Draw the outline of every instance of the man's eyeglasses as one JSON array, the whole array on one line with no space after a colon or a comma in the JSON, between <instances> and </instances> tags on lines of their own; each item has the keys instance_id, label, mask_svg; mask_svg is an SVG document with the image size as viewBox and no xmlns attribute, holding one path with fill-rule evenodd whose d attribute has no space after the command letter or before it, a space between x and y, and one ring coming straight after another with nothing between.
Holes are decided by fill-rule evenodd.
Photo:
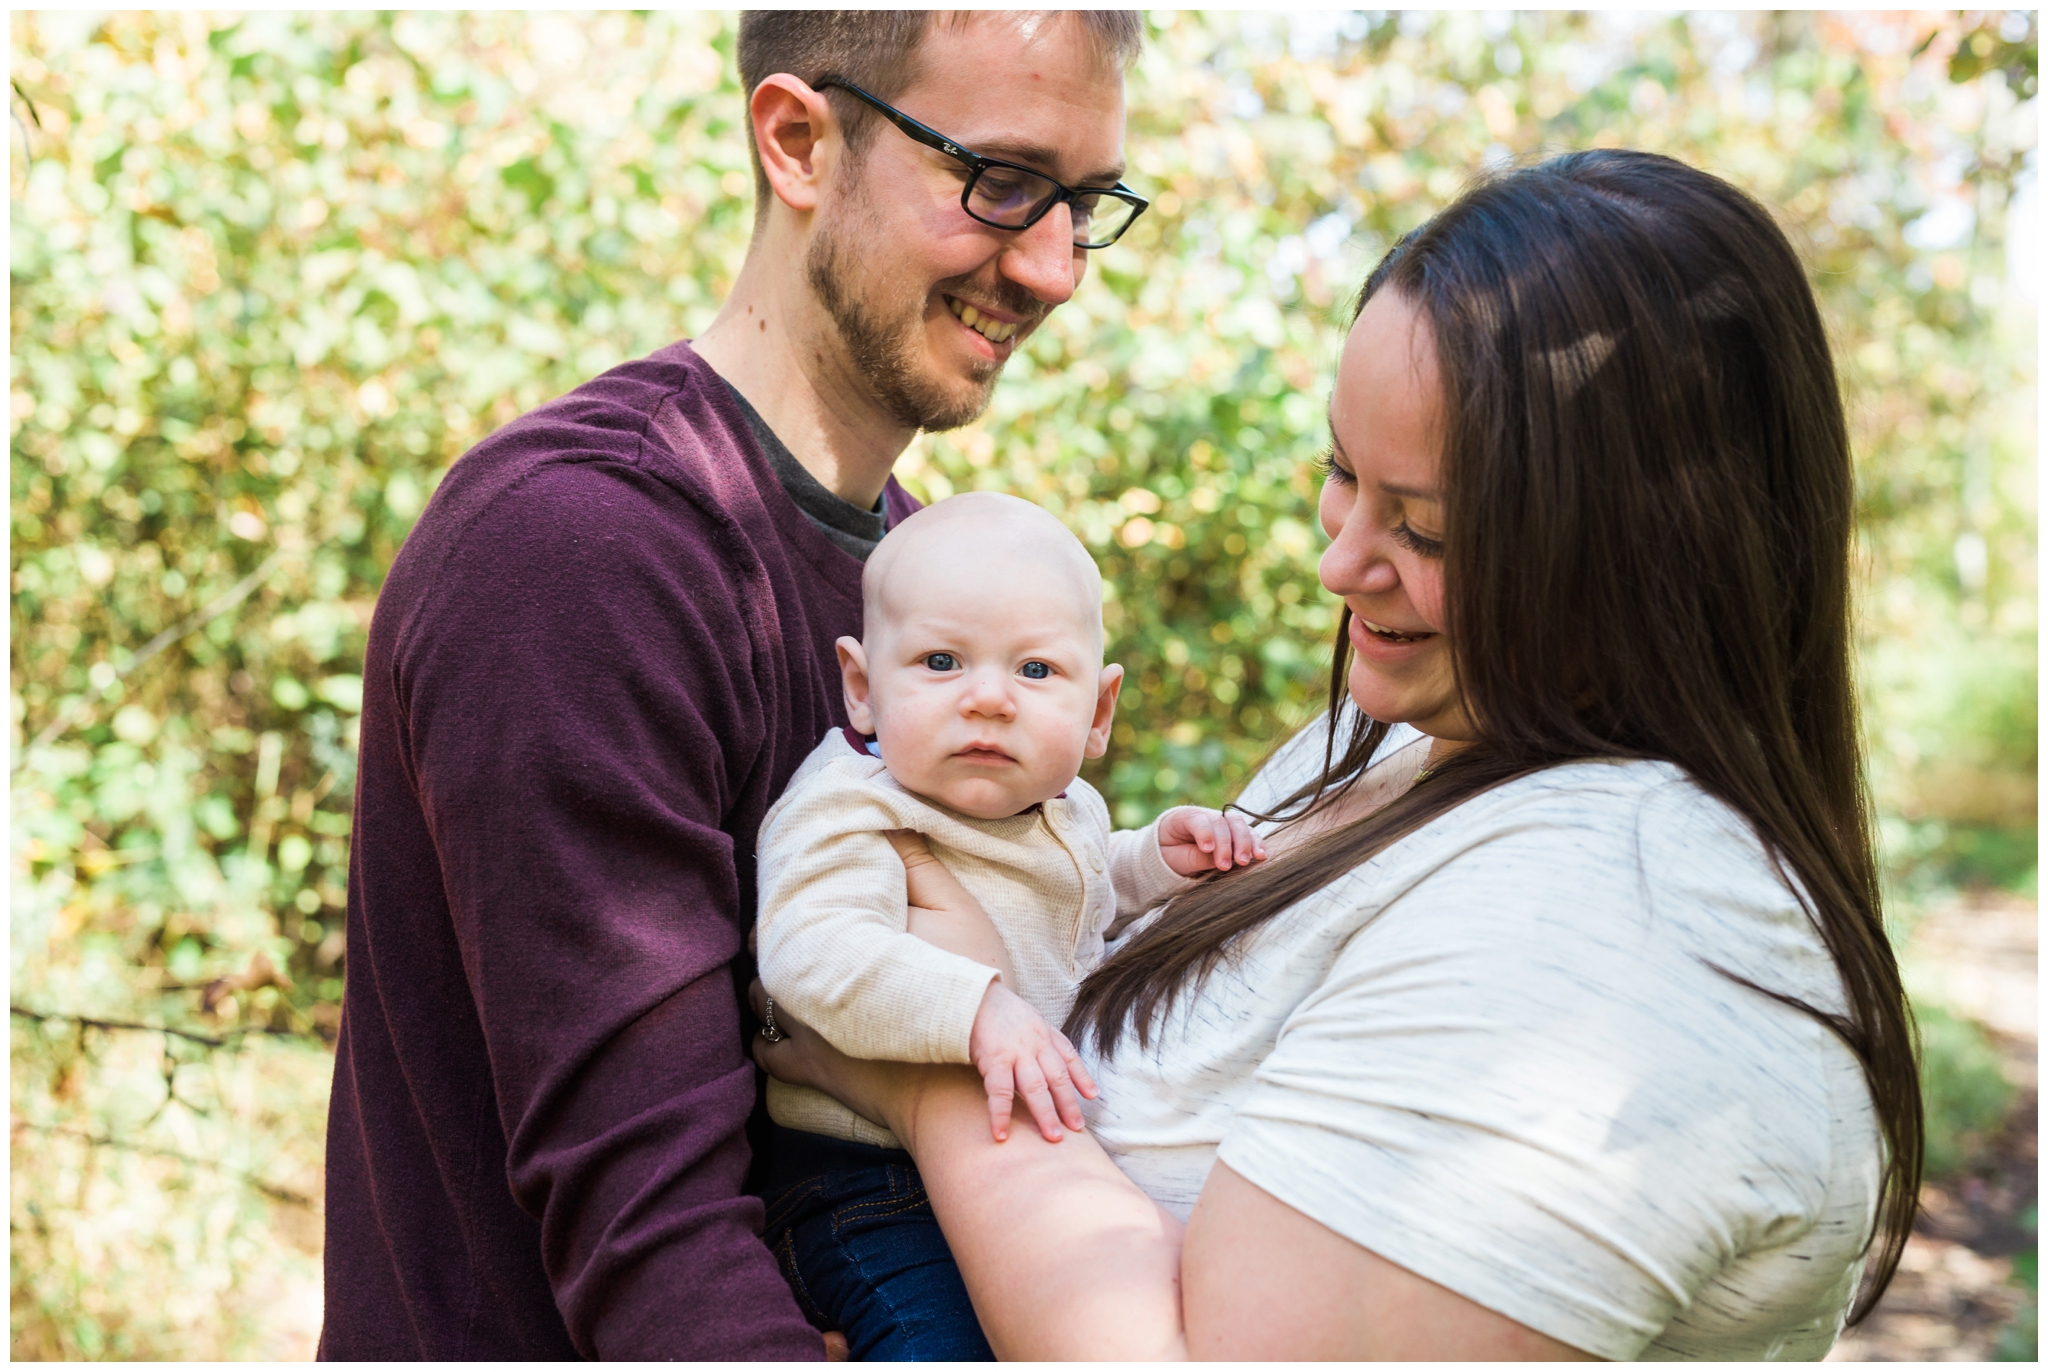
<instances>
[{"instance_id":1,"label":"man's eyeglasses","mask_svg":"<svg viewBox=\"0 0 2048 1372\"><path fill-rule=\"evenodd\" d=\"M1062 202L1070 206L1075 246L1086 249L1106 248L1122 235L1150 203L1119 183L1113 188L1070 188L1038 172L975 153L843 79L828 75L813 83L813 89L840 88L873 108L911 139L954 158L970 170L960 201L968 216L994 227L1016 230L1028 228Z\"/></svg>"}]
</instances>

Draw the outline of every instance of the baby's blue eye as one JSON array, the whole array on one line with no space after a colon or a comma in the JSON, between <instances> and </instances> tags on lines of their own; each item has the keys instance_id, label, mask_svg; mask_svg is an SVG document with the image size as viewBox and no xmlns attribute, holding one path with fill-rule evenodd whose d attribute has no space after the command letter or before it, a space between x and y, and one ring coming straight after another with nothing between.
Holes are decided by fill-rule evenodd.
<instances>
[{"instance_id":1,"label":"baby's blue eye","mask_svg":"<svg viewBox=\"0 0 2048 1372\"><path fill-rule=\"evenodd\" d=\"M1041 661L1030 661L1021 666L1021 674L1029 679L1045 679L1051 675L1051 669L1048 664Z\"/></svg>"},{"instance_id":2,"label":"baby's blue eye","mask_svg":"<svg viewBox=\"0 0 2048 1372\"><path fill-rule=\"evenodd\" d=\"M924 661L926 666L931 670L938 672L949 672L957 669L958 665L956 658L952 654L940 652L927 655Z\"/></svg>"}]
</instances>

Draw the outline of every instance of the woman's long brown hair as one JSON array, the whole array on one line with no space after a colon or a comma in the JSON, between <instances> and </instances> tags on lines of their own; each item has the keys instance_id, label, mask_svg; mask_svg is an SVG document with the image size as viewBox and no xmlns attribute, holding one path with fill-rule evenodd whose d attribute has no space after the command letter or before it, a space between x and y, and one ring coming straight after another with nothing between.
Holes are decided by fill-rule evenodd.
<instances>
[{"instance_id":1,"label":"woman's long brown hair","mask_svg":"<svg viewBox=\"0 0 2048 1372\"><path fill-rule=\"evenodd\" d=\"M1837 1014L1737 976L1744 986L1819 1019L1858 1056L1888 1148L1871 1264L1851 1321L1869 1312L1894 1272L1916 1208L1924 1142L1912 1020L1882 920L1851 667L1852 470L1844 412L1824 327L1796 254L1763 207L1727 183L1665 157L1627 151L1574 153L1482 182L1393 249L1370 276L1358 308L1383 289L1398 291L1431 325L1444 389L1445 627L1462 696L1481 737L1375 814L1336 826L1267 863L1193 889L1117 948L1083 984L1067 1028L1109 1055L1127 1030L1145 1047L1165 1016L1263 923L1396 841L1485 791L1540 770L1583 759L1653 759L1672 763L1749 822L1830 952L1841 977L1847 1013ZM1389 731L1340 706L1350 662L1347 609L1339 624L1323 773L1276 808L1298 821L1332 803L1360 778Z\"/></svg>"}]
</instances>

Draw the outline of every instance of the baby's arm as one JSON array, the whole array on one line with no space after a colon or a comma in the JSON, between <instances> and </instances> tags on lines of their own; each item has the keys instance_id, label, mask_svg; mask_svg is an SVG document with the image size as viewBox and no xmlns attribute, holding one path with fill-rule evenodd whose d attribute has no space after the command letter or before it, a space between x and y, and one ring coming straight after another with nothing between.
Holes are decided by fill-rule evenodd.
<instances>
[{"instance_id":1,"label":"baby's arm","mask_svg":"<svg viewBox=\"0 0 2048 1372\"><path fill-rule=\"evenodd\" d=\"M1240 816L1188 805L1170 810L1142 829L1117 831L1108 835L1109 871L1117 898L1116 915L1104 932L1106 938L1115 939L1130 922L1154 909L1200 874L1263 861L1267 854L1263 841Z\"/></svg>"},{"instance_id":2,"label":"baby's arm","mask_svg":"<svg viewBox=\"0 0 2048 1372\"><path fill-rule=\"evenodd\" d=\"M1077 1094L1092 1099L1097 1087L1068 1040L1007 986L1016 976L996 928L978 902L931 853L921 836L901 830L888 837L905 864L911 896L920 903L909 905L908 931L945 949L997 969L1000 976L988 986L975 1017L970 1038L970 1055L985 1084L994 1139L1006 1140L1015 1099L1022 1096L1046 1140L1059 1141L1062 1123L1076 1131L1084 1127Z\"/></svg>"},{"instance_id":3,"label":"baby's arm","mask_svg":"<svg viewBox=\"0 0 2048 1372\"><path fill-rule=\"evenodd\" d=\"M907 898L904 871L884 834L893 826L888 815L829 785L799 795L770 815L760 842L759 967L768 996L842 1052L855 1057L906 1062L969 1063L973 1025L995 971L982 961L911 935L906 926Z\"/></svg>"}]
</instances>

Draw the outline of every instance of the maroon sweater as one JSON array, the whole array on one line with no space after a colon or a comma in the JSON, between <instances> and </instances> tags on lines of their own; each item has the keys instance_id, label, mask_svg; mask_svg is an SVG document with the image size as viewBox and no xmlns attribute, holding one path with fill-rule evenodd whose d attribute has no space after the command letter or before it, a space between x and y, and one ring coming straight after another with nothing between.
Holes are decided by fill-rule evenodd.
<instances>
[{"instance_id":1,"label":"maroon sweater","mask_svg":"<svg viewBox=\"0 0 2048 1372\"><path fill-rule=\"evenodd\" d=\"M762 1202L743 1192L757 1089L739 992L752 968L743 951L755 901L754 841L762 817L803 757L844 717L833 639L861 630L860 564L807 521L785 492L722 381L683 343L611 371L495 433L455 464L393 564L369 636L348 914L348 973L329 1124L324 1358L820 1358L822 1351L759 1238ZM892 522L917 507L892 481L886 499Z\"/></svg>"}]
</instances>

